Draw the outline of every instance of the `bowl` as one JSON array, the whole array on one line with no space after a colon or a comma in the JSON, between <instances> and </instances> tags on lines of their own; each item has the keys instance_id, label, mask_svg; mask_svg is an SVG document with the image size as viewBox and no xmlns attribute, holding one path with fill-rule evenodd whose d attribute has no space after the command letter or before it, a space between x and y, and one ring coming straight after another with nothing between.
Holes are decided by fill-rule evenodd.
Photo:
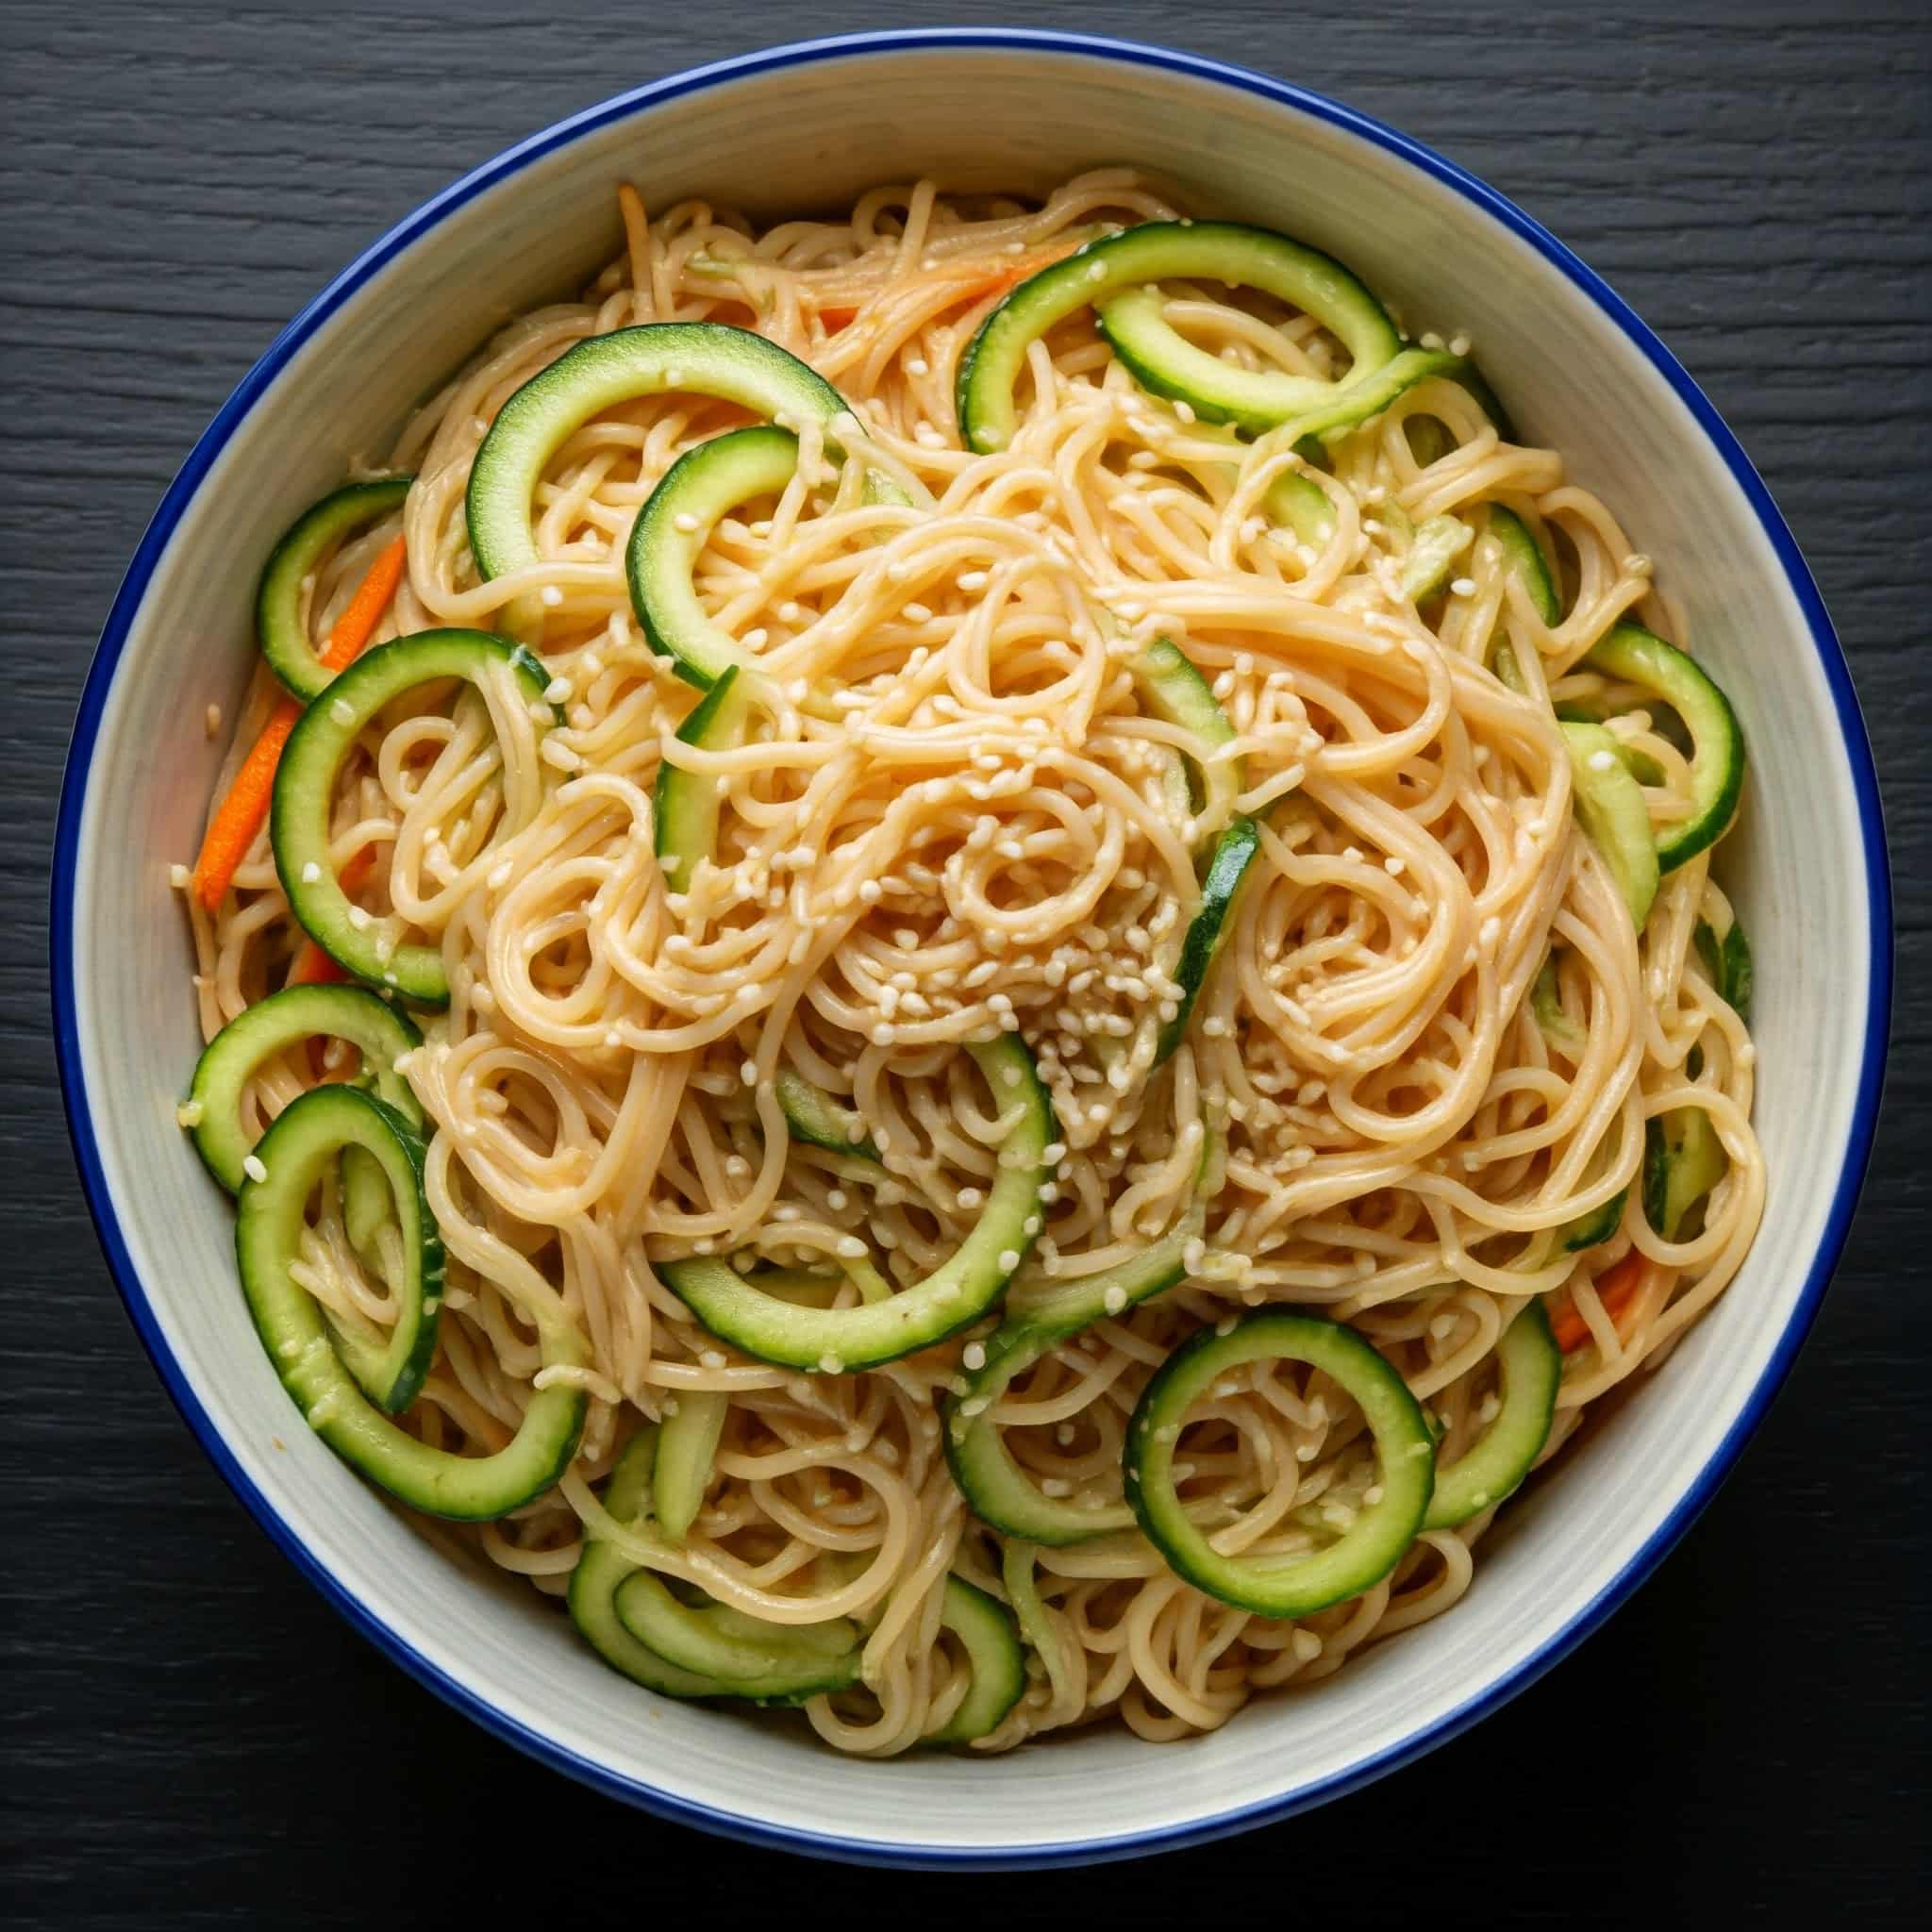
<instances>
[{"instance_id":1,"label":"bowl","mask_svg":"<svg viewBox=\"0 0 1932 1932\"><path fill-rule=\"evenodd\" d=\"M1417 143L1333 102L1262 75L1171 51L1048 32L886 32L780 48L640 88L524 142L436 196L351 265L285 330L224 407L171 486L118 593L86 686L63 787L54 871L53 970L58 1056L78 1163L112 1272L158 1370L209 1456L273 1538L358 1627L447 1701L549 1764L657 1813L747 1840L828 1856L902 1864L1045 1864L1146 1853L1281 1817L1355 1787L1455 1735L1558 1660L1639 1584L1713 1493L1791 1363L1845 1237L1873 1130L1889 1011L1890 902L1874 774L1848 674L1817 591L1780 516L1738 443L1670 353L1607 285L1505 198ZM661 204L696 192L765 216L838 206L875 183L932 172L952 187L1041 188L1085 166L1125 158L1174 178L1201 208L1277 226L1336 253L1420 325L1466 330L1516 419L1624 515L1743 719L1757 776L1724 868L1757 946L1757 1119L1771 1190L1756 1250L1722 1302L1574 1457L1516 1506L1456 1611L1372 1649L1318 1687L1257 1700L1221 1731L1177 1745L1149 1745L1116 1728L1048 1740L996 1760L934 1753L883 1762L839 1758L794 1728L665 1701L619 1683L533 1592L441 1555L300 1425L234 1290L230 1215L172 1115L197 1050L185 931L166 871L194 848L221 751L199 729L207 704L233 708L250 670L253 566L297 510L389 438L408 408L511 313L566 290L619 248L613 188L627 175Z\"/></svg>"}]
</instances>

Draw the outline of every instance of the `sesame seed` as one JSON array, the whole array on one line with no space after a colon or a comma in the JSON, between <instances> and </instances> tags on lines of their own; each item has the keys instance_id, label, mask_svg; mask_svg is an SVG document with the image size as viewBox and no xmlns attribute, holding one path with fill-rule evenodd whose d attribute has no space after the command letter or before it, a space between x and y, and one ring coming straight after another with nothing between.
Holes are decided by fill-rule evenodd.
<instances>
[{"instance_id":1,"label":"sesame seed","mask_svg":"<svg viewBox=\"0 0 1932 1932\"><path fill-rule=\"evenodd\" d=\"M987 1359L986 1349L982 1343L975 1341L967 1345L962 1354L962 1364L970 1371L978 1371L984 1367Z\"/></svg>"},{"instance_id":2,"label":"sesame seed","mask_svg":"<svg viewBox=\"0 0 1932 1932\"><path fill-rule=\"evenodd\" d=\"M268 1169L258 1157L252 1153L245 1157L242 1164L244 1173L250 1179L258 1183L265 1182L268 1178Z\"/></svg>"},{"instance_id":3,"label":"sesame seed","mask_svg":"<svg viewBox=\"0 0 1932 1932\"><path fill-rule=\"evenodd\" d=\"M1000 1252L997 1260L997 1264L1002 1274L1009 1274L1019 1268L1022 1257L1018 1250L1007 1249Z\"/></svg>"},{"instance_id":4,"label":"sesame seed","mask_svg":"<svg viewBox=\"0 0 1932 1932\"><path fill-rule=\"evenodd\" d=\"M1459 576L1452 581L1450 588L1453 594L1464 597L1473 595L1476 588L1474 581L1467 576Z\"/></svg>"},{"instance_id":5,"label":"sesame seed","mask_svg":"<svg viewBox=\"0 0 1932 1932\"><path fill-rule=\"evenodd\" d=\"M318 862L312 860L304 863L300 875L302 882L308 884L313 884L319 881L322 875L322 868Z\"/></svg>"}]
</instances>

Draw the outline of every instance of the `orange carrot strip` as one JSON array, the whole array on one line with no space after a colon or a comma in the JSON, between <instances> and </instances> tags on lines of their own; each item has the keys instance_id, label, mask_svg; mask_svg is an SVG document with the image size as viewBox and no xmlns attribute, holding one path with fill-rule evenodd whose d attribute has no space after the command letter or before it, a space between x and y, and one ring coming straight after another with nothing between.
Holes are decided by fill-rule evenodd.
<instances>
[{"instance_id":1,"label":"orange carrot strip","mask_svg":"<svg viewBox=\"0 0 1932 1932\"><path fill-rule=\"evenodd\" d=\"M303 708L295 700L286 698L278 704L210 823L194 869L195 891L208 913L216 913L236 872L254 841L270 810L275 774L281 752ZM341 670L360 653L400 584L406 555L405 540L399 536L379 555L334 626L320 661L332 672Z\"/></svg>"},{"instance_id":2,"label":"orange carrot strip","mask_svg":"<svg viewBox=\"0 0 1932 1932\"><path fill-rule=\"evenodd\" d=\"M279 701L209 824L194 867L194 888L208 913L216 913L236 872L253 843L270 810L275 774L281 752L304 708L296 701L288 697Z\"/></svg>"},{"instance_id":3,"label":"orange carrot strip","mask_svg":"<svg viewBox=\"0 0 1932 1932\"><path fill-rule=\"evenodd\" d=\"M1618 1324L1635 1298L1645 1278L1645 1257L1634 1247L1624 1257L1596 1278L1594 1286L1602 1305L1614 1324ZM1560 1351L1567 1355L1588 1344L1592 1339L1589 1325L1573 1303L1567 1303L1552 1316L1552 1330Z\"/></svg>"},{"instance_id":4,"label":"orange carrot strip","mask_svg":"<svg viewBox=\"0 0 1932 1932\"><path fill-rule=\"evenodd\" d=\"M406 562L406 541L400 534L380 553L333 627L320 660L331 672L341 670L361 652L399 587Z\"/></svg>"},{"instance_id":5,"label":"orange carrot strip","mask_svg":"<svg viewBox=\"0 0 1932 1932\"><path fill-rule=\"evenodd\" d=\"M286 986L340 983L351 977L347 970L311 941L306 939L294 957L285 981Z\"/></svg>"}]
</instances>

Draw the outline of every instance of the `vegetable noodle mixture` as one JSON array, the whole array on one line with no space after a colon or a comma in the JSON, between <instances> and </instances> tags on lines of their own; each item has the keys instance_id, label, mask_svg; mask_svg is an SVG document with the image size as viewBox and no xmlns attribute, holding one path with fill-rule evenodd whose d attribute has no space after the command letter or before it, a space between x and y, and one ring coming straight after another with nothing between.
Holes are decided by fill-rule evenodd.
<instances>
[{"instance_id":1,"label":"vegetable noodle mixture","mask_svg":"<svg viewBox=\"0 0 1932 1932\"><path fill-rule=\"evenodd\" d=\"M1450 1609L1499 1510L1610 1388L1661 1357L1731 1280L1760 1219L1746 937L1710 872L1745 774L1738 722L1613 513L1512 427L1459 336L1413 338L1341 262L1273 230L1188 216L1141 173L1105 169L1034 202L886 187L837 220L753 225L695 201L656 214L623 189L624 250L576 301L525 314L280 541L259 580L259 669L184 891L207 1047L178 1118L236 1205L240 1284L273 1366L315 1433L364 1477L558 1601L588 1645L646 1693L783 1706L841 1751L1005 1747L1105 1718L1158 1740L1218 1727L1257 1690L1332 1674L1360 1646Z\"/></svg>"}]
</instances>

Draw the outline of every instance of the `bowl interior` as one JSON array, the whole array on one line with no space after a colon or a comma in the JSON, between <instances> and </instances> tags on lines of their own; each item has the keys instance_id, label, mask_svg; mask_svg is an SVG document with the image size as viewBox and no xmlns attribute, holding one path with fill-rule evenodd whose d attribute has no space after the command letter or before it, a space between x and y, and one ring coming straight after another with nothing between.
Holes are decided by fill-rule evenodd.
<instances>
[{"instance_id":1,"label":"bowl interior","mask_svg":"<svg viewBox=\"0 0 1932 1932\"><path fill-rule=\"evenodd\" d=\"M1455 185L1339 121L1177 65L1037 45L979 43L845 51L661 89L645 110L586 116L570 139L535 142L450 195L341 281L251 381L254 406L228 414L175 523L152 533L122 605L132 617L97 719L72 853L73 1089L84 1160L97 1156L123 1279L184 1401L210 1419L229 1474L270 1504L288 1541L414 1664L585 1774L709 1818L881 1852L1035 1854L1176 1833L1324 1794L1442 1734L1548 1654L1687 1513L1794 1340L1843 1210L1840 1169L1861 1147L1860 1076L1871 1016L1873 917L1858 796L1826 668L1777 550L1720 451L1637 341L1541 250ZM1758 1125L1772 1179L1755 1256L1721 1305L1588 1448L1588 1474L1560 1470L1516 1507L1456 1612L1359 1657L1334 1681L1253 1705L1223 1731L1175 1749L1104 1729L992 1761L932 1755L884 1764L835 1758L795 1727L658 1701L612 1677L533 1593L448 1561L356 1480L304 1429L258 1346L234 1284L228 1212L172 1118L198 1045L168 863L191 858L221 749L202 734L205 706L233 707L250 666L255 565L297 508L388 442L405 413L509 314L568 288L617 247L613 187L629 177L657 210L690 193L766 215L836 208L871 185L932 173L947 185L1041 188L1085 166L1128 159L1173 176L1199 208L1276 225L1336 253L1404 312L1410 327L1463 331L1528 438L1560 447L1575 479L1603 493L1682 607L1685 636L1735 698L1758 774L1803 772L1804 785L1756 783L1724 867L1757 949Z\"/></svg>"}]
</instances>

